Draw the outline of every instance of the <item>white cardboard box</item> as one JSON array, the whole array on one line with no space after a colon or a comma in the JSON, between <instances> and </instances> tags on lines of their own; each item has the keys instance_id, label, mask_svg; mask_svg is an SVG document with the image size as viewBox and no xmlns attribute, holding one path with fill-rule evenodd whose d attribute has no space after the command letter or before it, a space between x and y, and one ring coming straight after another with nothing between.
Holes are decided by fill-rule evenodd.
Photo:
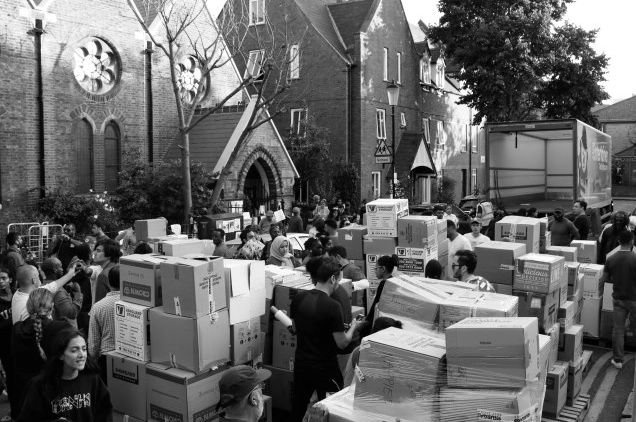
<instances>
[{"instance_id":1,"label":"white cardboard box","mask_svg":"<svg viewBox=\"0 0 636 422\"><path fill-rule=\"evenodd\" d=\"M597 264L597 242L593 240L573 240L569 246L576 247L578 250L578 262L583 263L590 264L588 263Z\"/></svg>"},{"instance_id":2,"label":"white cardboard box","mask_svg":"<svg viewBox=\"0 0 636 422\"><path fill-rule=\"evenodd\" d=\"M199 239L177 239L175 240L160 241L159 246L159 253L170 256L181 257L190 254L200 254L204 253L205 242Z\"/></svg>"},{"instance_id":3,"label":"white cardboard box","mask_svg":"<svg viewBox=\"0 0 636 422\"><path fill-rule=\"evenodd\" d=\"M162 289L160 268L160 264L167 261L171 257L134 254L121 257L119 262L120 270L120 283L121 299L125 301L151 307L161 306L162 302Z\"/></svg>"},{"instance_id":4,"label":"white cardboard box","mask_svg":"<svg viewBox=\"0 0 636 422\"><path fill-rule=\"evenodd\" d=\"M600 315L602 298L583 297L583 307L581 315L581 323L584 327L584 334L585 336L597 338L600 334Z\"/></svg>"},{"instance_id":5,"label":"white cardboard box","mask_svg":"<svg viewBox=\"0 0 636 422\"><path fill-rule=\"evenodd\" d=\"M152 308L122 301L115 302L115 351L123 355L142 361L148 361L151 359L150 348L150 339L148 335L148 326L149 324L148 311Z\"/></svg>"},{"instance_id":6,"label":"white cardboard box","mask_svg":"<svg viewBox=\"0 0 636 422\"><path fill-rule=\"evenodd\" d=\"M146 413L146 373L145 362L139 361L114 352L110 352L106 354L107 358L107 378L111 401L114 409L120 412L143 421L147 420Z\"/></svg>"},{"instance_id":7,"label":"white cardboard box","mask_svg":"<svg viewBox=\"0 0 636 422\"><path fill-rule=\"evenodd\" d=\"M366 224L368 228L368 234L372 236L387 237L398 237L397 218L408 215L408 199L378 199L366 204L366 215L367 220Z\"/></svg>"}]
</instances>

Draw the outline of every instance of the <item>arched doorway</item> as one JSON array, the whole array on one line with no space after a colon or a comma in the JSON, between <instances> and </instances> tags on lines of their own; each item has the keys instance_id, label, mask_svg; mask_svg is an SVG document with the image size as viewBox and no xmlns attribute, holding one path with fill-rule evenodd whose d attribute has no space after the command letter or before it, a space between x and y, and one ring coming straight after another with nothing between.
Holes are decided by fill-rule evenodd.
<instances>
[{"instance_id":1,"label":"arched doorway","mask_svg":"<svg viewBox=\"0 0 636 422\"><path fill-rule=\"evenodd\" d=\"M258 215L261 210L277 209L277 194L274 174L271 168L262 158L258 158L250 167L246 174L243 190L244 210L249 212L253 215Z\"/></svg>"}]
</instances>

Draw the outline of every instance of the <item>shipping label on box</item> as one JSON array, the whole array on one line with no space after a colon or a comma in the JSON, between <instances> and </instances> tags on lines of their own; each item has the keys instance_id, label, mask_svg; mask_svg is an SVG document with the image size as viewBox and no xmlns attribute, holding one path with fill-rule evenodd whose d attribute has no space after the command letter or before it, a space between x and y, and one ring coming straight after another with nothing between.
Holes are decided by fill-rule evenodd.
<instances>
[{"instance_id":1,"label":"shipping label on box","mask_svg":"<svg viewBox=\"0 0 636 422\"><path fill-rule=\"evenodd\" d=\"M142 361L149 361L151 357L150 352L150 344L148 312L151 308L118 300L115 304L115 351L126 356Z\"/></svg>"},{"instance_id":2,"label":"shipping label on box","mask_svg":"<svg viewBox=\"0 0 636 422\"><path fill-rule=\"evenodd\" d=\"M579 269L580 273L583 274L583 296L592 298L601 297L603 293L603 284L601 280L603 273L604 266L595 264L582 264Z\"/></svg>"},{"instance_id":3,"label":"shipping label on box","mask_svg":"<svg viewBox=\"0 0 636 422\"><path fill-rule=\"evenodd\" d=\"M244 364L254 359L262 353L262 348L264 343L263 334L261 330L260 318L254 318L247 321L230 326L231 352L232 365Z\"/></svg>"},{"instance_id":4,"label":"shipping label on box","mask_svg":"<svg viewBox=\"0 0 636 422\"><path fill-rule=\"evenodd\" d=\"M515 259L525 255L526 248L526 244L494 241L476 245L475 250L477 257L477 266L475 270L475 274L480 275L492 283L507 285L512 286L515 272Z\"/></svg>"},{"instance_id":5,"label":"shipping label on box","mask_svg":"<svg viewBox=\"0 0 636 422\"><path fill-rule=\"evenodd\" d=\"M368 234L373 236L388 237L397 237L397 222L398 218L408 215L408 200L404 199L379 199L366 204L366 215L367 220L366 224L368 228Z\"/></svg>"},{"instance_id":6,"label":"shipping label on box","mask_svg":"<svg viewBox=\"0 0 636 422\"><path fill-rule=\"evenodd\" d=\"M495 223L495 240L500 241L506 241L526 244L526 253L539 253L540 233L540 224L538 219L526 217L514 216L507 216Z\"/></svg>"},{"instance_id":7,"label":"shipping label on box","mask_svg":"<svg viewBox=\"0 0 636 422\"><path fill-rule=\"evenodd\" d=\"M107 370L107 377L111 401L114 409L120 412L143 421L147 420L146 413L146 375L145 362L130 358L114 352L110 352L106 354Z\"/></svg>"},{"instance_id":8,"label":"shipping label on box","mask_svg":"<svg viewBox=\"0 0 636 422\"><path fill-rule=\"evenodd\" d=\"M578 258L578 262L588 264L597 264L597 242L592 240L573 240L570 245L570 246L578 248L577 254Z\"/></svg>"},{"instance_id":9,"label":"shipping label on box","mask_svg":"<svg viewBox=\"0 0 636 422\"><path fill-rule=\"evenodd\" d=\"M428 248L412 248L398 247L394 250L398 258L398 267L402 273L416 275L423 275L425 272L425 267L429 260L438 258L437 249L437 245L432 245Z\"/></svg>"},{"instance_id":10,"label":"shipping label on box","mask_svg":"<svg viewBox=\"0 0 636 422\"><path fill-rule=\"evenodd\" d=\"M516 259L515 270L515 276L513 286L514 290L542 293L548 293L558 289L565 271L565 259L559 256L530 253L522 256Z\"/></svg>"},{"instance_id":11,"label":"shipping label on box","mask_svg":"<svg viewBox=\"0 0 636 422\"><path fill-rule=\"evenodd\" d=\"M162 303L162 298L160 266L161 262L165 262L166 258L149 255L130 255L121 257L119 263L120 269L121 299L129 302L151 307L160 306Z\"/></svg>"},{"instance_id":12,"label":"shipping label on box","mask_svg":"<svg viewBox=\"0 0 636 422\"><path fill-rule=\"evenodd\" d=\"M558 415L565 405L567 393L568 369L570 365L562 365L556 364L548 371L546 379L546 390L543 405L543 412L550 415Z\"/></svg>"},{"instance_id":13,"label":"shipping label on box","mask_svg":"<svg viewBox=\"0 0 636 422\"><path fill-rule=\"evenodd\" d=\"M398 245L402 247L421 248L428 248L437 243L437 216L406 216L398 219L397 223L398 227Z\"/></svg>"},{"instance_id":14,"label":"shipping label on box","mask_svg":"<svg viewBox=\"0 0 636 422\"><path fill-rule=\"evenodd\" d=\"M383 255L377 254L366 254L366 275L369 282L369 287L367 290L367 306L370 307L375 297L380 281L377 276L376 272L377 264L377 260Z\"/></svg>"},{"instance_id":15,"label":"shipping label on box","mask_svg":"<svg viewBox=\"0 0 636 422\"><path fill-rule=\"evenodd\" d=\"M578 248L574 247L560 246L551 246L546 248L546 253L552 255L563 256L567 262L577 262L578 258Z\"/></svg>"},{"instance_id":16,"label":"shipping label on box","mask_svg":"<svg viewBox=\"0 0 636 422\"><path fill-rule=\"evenodd\" d=\"M297 345L297 337L289 332L289 330L280 321L274 321L272 362L275 367L292 370L294 369L294 365L295 353Z\"/></svg>"}]
</instances>

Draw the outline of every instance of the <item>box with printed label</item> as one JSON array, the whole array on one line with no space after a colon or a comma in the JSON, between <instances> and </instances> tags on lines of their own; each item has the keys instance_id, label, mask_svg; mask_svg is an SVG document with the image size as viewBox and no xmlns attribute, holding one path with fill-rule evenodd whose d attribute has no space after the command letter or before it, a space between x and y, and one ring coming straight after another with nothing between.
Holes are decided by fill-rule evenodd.
<instances>
[{"instance_id":1,"label":"box with printed label","mask_svg":"<svg viewBox=\"0 0 636 422\"><path fill-rule=\"evenodd\" d=\"M199 239L177 239L175 240L169 240L160 242L161 253L165 255L179 257L190 254L200 254L204 253L205 242Z\"/></svg>"},{"instance_id":2,"label":"box with printed label","mask_svg":"<svg viewBox=\"0 0 636 422\"><path fill-rule=\"evenodd\" d=\"M487 387L518 388L526 385L526 381L531 380L538 376L539 366L538 327L536 318L467 318L446 328L446 351L448 384L450 387L475 388Z\"/></svg>"},{"instance_id":3,"label":"box with printed label","mask_svg":"<svg viewBox=\"0 0 636 422\"><path fill-rule=\"evenodd\" d=\"M578 256L577 251L578 253L578 248L574 247L562 246L551 246L546 248L546 254L555 255L564 257L566 261L571 262L577 262Z\"/></svg>"},{"instance_id":4,"label":"box with printed label","mask_svg":"<svg viewBox=\"0 0 636 422\"><path fill-rule=\"evenodd\" d=\"M582 356L583 348L583 333L584 329L582 325L574 325L561 331L561 334L559 340L559 349L558 360L566 362L574 362Z\"/></svg>"},{"instance_id":5,"label":"box with printed label","mask_svg":"<svg viewBox=\"0 0 636 422\"><path fill-rule=\"evenodd\" d=\"M384 255L388 254L396 249L394 248L398 246L397 237L373 237L366 234L363 238L363 251L365 255Z\"/></svg>"},{"instance_id":6,"label":"box with printed label","mask_svg":"<svg viewBox=\"0 0 636 422\"><path fill-rule=\"evenodd\" d=\"M421 248L428 248L437 243L437 222L438 220L436 216L430 216L410 215L398 219L398 245L402 247Z\"/></svg>"},{"instance_id":7,"label":"box with printed label","mask_svg":"<svg viewBox=\"0 0 636 422\"><path fill-rule=\"evenodd\" d=\"M266 298L271 299L273 298L274 287L279 284L292 283L299 281L308 281L307 276L302 273L304 272L297 271L290 268L285 268L273 265L267 265L264 267L265 273L265 280Z\"/></svg>"},{"instance_id":8,"label":"box with printed label","mask_svg":"<svg viewBox=\"0 0 636 422\"><path fill-rule=\"evenodd\" d=\"M516 259L515 266L515 275L513 285L514 290L542 293L548 293L560 288L561 278L565 276L565 259L559 256L530 253Z\"/></svg>"},{"instance_id":9,"label":"box with printed label","mask_svg":"<svg viewBox=\"0 0 636 422\"><path fill-rule=\"evenodd\" d=\"M605 311L613 311L613 283L604 283L603 293L602 310Z\"/></svg>"},{"instance_id":10,"label":"box with printed label","mask_svg":"<svg viewBox=\"0 0 636 422\"><path fill-rule=\"evenodd\" d=\"M566 270L568 282L568 295L572 294L576 290L578 286L578 279L580 263L576 262L567 262L566 260L565 267L566 265Z\"/></svg>"},{"instance_id":11,"label":"box with printed label","mask_svg":"<svg viewBox=\"0 0 636 422\"><path fill-rule=\"evenodd\" d=\"M367 307L372 303L379 285L379 280L376 273L377 261L383 254L366 254L366 275L369 282L369 287L366 291L367 297L366 295Z\"/></svg>"},{"instance_id":12,"label":"box with printed label","mask_svg":"<svg viewBox=\"0 0 636 422\"><path fill-rule=\"evenodd\" d=\"M546 390L543 405L543 413L549 415L558 416L565 405L566 401L568 380L568 364L556 364L548 371L546 379Z\"/></svg>"},{"instance_id":13,"label":"box with printed label","mask_svg":"<svg viewBox=\"0 0 636 422\"><path fill-rule=\"evenodd\" d=\"M475 274L480 275L492 283L502 284L512 286L515 272L515 260L526 253L526 244L496 241L492 241L475 246L475 251L477 258L477 266L475 270Z\"/></svg>"},{"instance_id":14,"label":"box with printed label","mask_svg":"<svg viewBox=\"0 0 636 422\"><path fill-rule=\"evenodd\" d=\"M437 392L445 383L444 357L445 347L443 340L422 334L391 327L365 337L361 342L354 401L354 408L382 414L389 414L396 418L411 420L437 420Z\"/></svg>"},{"instance_id":15,"label":"box with printed label","mask_svg":"<svg viewBox=\"0 0 636 422\"><path fill-rule=\"evenodd\" d=\"M416 248L402 247L400 246L396 247L395 252L398 258L398 267L401 273L413 275L424 275L426 265L430 259L438 259L437 248L437 244L431 244L431 246L427 248Z\"/></svg>"},{"instance_id":16,"label":"box with printed label","mask_svg":"<svg viewBox=\"0 0 636 422\"><path fill-rule=\"evenodd\" d=\"M468 291L453 295L440 304L439 323L439 328L443 330L452 325L468 317L514 317L518 316L518 298L514 296L475 291Z\"/></svg>"},{"instance_id":17,"label":"box with printed label","mask_svg":"<svg viewBox=\"0 0 636 422\"><path fill-rule=\"evenodd\" d=\"M583 276L583 296L592 298L601 297L603 293L603 285L602 278L604 266L595 264L582 264L579 269L579 271Z\"/></svg>"},{"instance_id":18,"label":"box with printed label","mask_svg":"<svg viewBox=\"0 0 636 422\"><path fill-rule=\"evenodd\" d=\"M273 355L272 363L275 367L293 370L295 354L297 343L297 339L295 335L291 334L287 328L279 321L274 321L273 338L273 348L272 357Z\"/></svg>"},{"instance_id":19,"label":"box with printed label","mask_svg":"<svg viewBox=\"0 0 636 422\"><path fill-rule=\"evenodd\" d=\"M135 236L138 241L143 241L147 243L148 239L166 236L166 227L167 221L164 219L146 219L144 220L136 220L134 224L135 228Z\"/></svg>"},{"instance_id":20,"label":"box with printed label","mask_svg":"<svg viewBox=\"0 0 636 422\"><path fill-rule=\"evenodd\" d=\"M162 307L150 310L150 331L153 344L152 361L156 363L167 363L175 367L198 373L213 367L224 364L230 361L230 328L227 309L223 309L196 319L165 313Z\"/></svg>"},{"instance_id":21,"label":"box with printed label","mask_svg":"<svg viewBox=\"0 0 636 422\"><path fill-rule=\"evenodd\" d=\"M293 380L293 370L291 370L264 365L263 368L269 370L272 374L270 378L265 382L264 392L272 397L272 407L289 413L292 409L294 385Z\"/></svg>"},{"instance_id":22,"label":"box with printed label","mask_svg":"<svg viewBox=\"0 0 636 422\"><path fill-rule=\"evenodd\" d=\"M111 401L114 409L120 412L144 421L147 420L146 415L146 363L114 352L106 352L107 377Z\"/></svg>"},{"instance_id":23,"label":"box with printed label","mask_svg":"<svg viewBox=\"0 0 636 422\"><path fill-rule=\"evenodd\" d=\"M367 233L368 229L364 226L355 225L351 225L346 227L338 229L336 244L345 247L348 259L356 259L360 260L364 258L363 247L363 238Z\"/></svg>"},{"instance_id":24,"label":"box with printed label","mask_svg":"<svg viewBox=\"0 0 636 422\"><path fill-rule=\"evenodd\" d=\"M115 351L126 356L142 361L149 361L151 357L149 326L149 313L150 307L130 303L118 300L115 304Z\"/></svg>"},{"instance_id":25,"label":"box with printed label","mask_svg":"<svg viewBox=\"0 0 636 422\"><path fill-rule=\"evenodd\" d=\"M223 278L223 258L211 256L200 259L193 259L179 258L172 261L161 263L163 307L165 312L176 315L196 318L227 307L226 288Z\"/></svg>"},{"instance_id":26,"label":"box with printed label","mask_svg":"<svg viewBox=\"0 0 636 422\"><path fill-rule=\"evenodd\" d=\"M593 240L573 240L570 245L570 246L578 248L577 254L578 258L578 262L582 263L591 264L597 264L597 242Z\"/></svg>"},{"instance_id":27,"label":"box with printed label","mask_svg":"<svg viewBox=\"0 0 636 422\"><path fill-rule=\"evenodd\" d=\"M260 318L254 318L247 321L236 324L230 326L230 338L231 352L230 356L233 365L244 364L254 359L262 353L264 342L264 333L261 332Z\"/></svg>"},{"instance_id":28,"label":"box with printed label","mask_svg":"<svg viewBox=\"0 0 636 422\"><path fill-rule=\"evenodd\" d=\"M540 233L540 224L539 220L535 218L515 216L506 216L495 224L495 241L505 241L526 244L526 253L539 253Z\"/></svg>"},{"instance_id":29,"label":"box with printed label","mask_svg":"<svg viewBox=\"0 0 636 422\"><path fill-rule=\"evenodd\" d=\"M559 289L547 294L535 293L531 292L519 291L513 289L513 295L519 299L519 316L524 317L534 317L538 318L540 333L545 333L545 330L557 322L559 301Z\"/></svg>"},{"instance_id":30,"label":"box with printed label","mask_svg":"<svg viewBox=\"0 0 636 422\"><path fill-rule=\"evenodd\" d=\"M217 405L220 399L219 383L224 371L229 367L223 366L198 374L161 364L150 363L146 366L147 386L147 419L153 421L173 421L177 422L196 421L215 421L218 417Z\"/></svg>"},{"instance_id":31,"label":"box with printed label","mask_svg":"<svg viewBox=\"0 0 636 422\"><path fill-rule=\"evenodd\" d=\"M575 399L578 395L580 391L582 382L583 362L583 358L581 357L574 363L569 364L568 378L567 397L567 401L571 401Z\"/></svg>"},{"instance_id":32,"label":"box with printed label","mask_svg":"<svg viewBox=\"0 0 636 422\"><path fill-rule=\"evenodd\" d=\"M398 218L408 215L408 199L378 199L366 204L366 215L367 220L366 225L368 228L368 234L372 236L387 237L398 237L397 222Z\"/></svg>"},{"instance_id":33,"label":"box with printed label","mask_svg":"<svg viewBox=\"0 0 636 422\"><path fill-rule=\"evenodd\" d=\"M121 257L119 261L120 271L120 289L121 299L125 301L151 307L160 306L162 303L162 288L160 268L161 263L173 258L155 255L144 255L134 254Z\"/></svg>"},{"instance_id":34,"label":"box with printed label","mask_svg":"<svg viewBox=\"0 0 636 422\"><path fill-rule=\"evenodd\" d=\"M558 358L558 350L560 331L560 327L558 323L557 323L545 330L546 335L550 336L551 341L550 342L550 350L548 358L548 367L550 368L557 362Z\"/></svg>"},{"instance_id":35,"label":"box with printed label","mask_svg":"<svg viewBox=\"0 0 636 422\"><path fill-rule=\"evenodd\" d=\"M581 316L581 323L584 327L584 335L590 337L598 338L600 334L600 317L602 298L584 297L583 302Z\"/></svg>"},{"instance_id":36,"label":"box with printed label","mask_svg":"<svg viewBox=\"0 0 636 422\"><path fill-rule=\"evenodd\" d=\"M574 319L576 312L576 304L571 301L567 301L560 306L558 312L558 321L560 326L562 330L564 330L570 327L574 324Z\"/></svg>"}]
</instances>

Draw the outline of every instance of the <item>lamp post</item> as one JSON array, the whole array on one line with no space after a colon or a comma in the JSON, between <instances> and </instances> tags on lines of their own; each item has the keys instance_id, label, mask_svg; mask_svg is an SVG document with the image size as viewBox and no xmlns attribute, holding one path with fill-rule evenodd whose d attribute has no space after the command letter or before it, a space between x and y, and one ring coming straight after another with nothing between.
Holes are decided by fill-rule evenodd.
<instances>
[{"instance_id":1,"label":"lamp post","mask_svg":"<svg viewBox=\"0 0 636 422\"><path fill-rule=\"evenodd\" d=\"M396 193L395 180L395 113L395 106L397 105L399 98L399 86L393 81L387 85L387 93L389 105L391 106L392 130L392 139L391 162L391 177L392 193L391 198L395 198Z\"/></svg>"}]
</instances>

